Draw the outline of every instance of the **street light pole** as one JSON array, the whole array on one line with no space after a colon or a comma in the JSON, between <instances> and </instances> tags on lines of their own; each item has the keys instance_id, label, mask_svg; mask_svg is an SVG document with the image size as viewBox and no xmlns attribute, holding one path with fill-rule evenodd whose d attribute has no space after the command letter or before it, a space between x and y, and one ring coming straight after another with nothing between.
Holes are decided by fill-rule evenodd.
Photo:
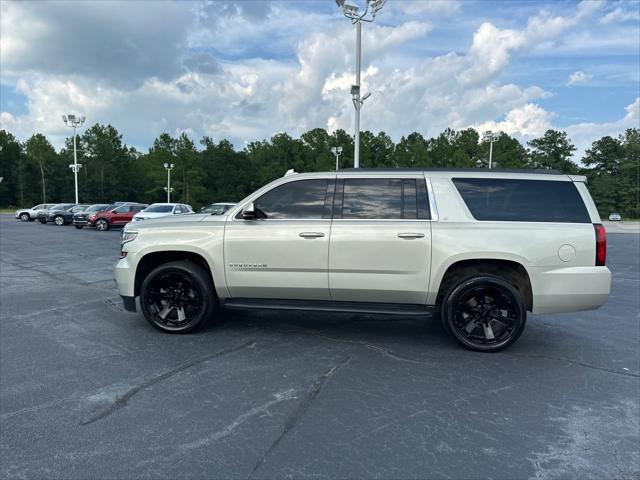
<instances>
[{"instance_id":1,"label":"street light pole","mask_svg":"<svg viewBox=\"0 0 640 480\"><path fill-rule=\"evenodd\" d=\"M77 116L73 114L68 115L62 115L63 122L69 127L73 128L74 157L74 163L69 165L69 169L70 167L74 173L75 189L75 203L78 204L79 202L78 189L78 173L82 165L77 163L76 133L76 128L82 125L85 120L85 116Z\"/></svg>"},{"instance_id":2,"label":"street light pole","mask_svg":"<svg viewBox=\"0 0 640 480\"><path fill-rule=\"evenodd\" d=\"M490 143L489 160L488 168L491 169L492 167L492 155L493 143L498 140L501 134L501 132L497 132L487 131L485 133L484 131L483 141L486 142Z\"/></svg>"},{"instance_id":3,"label":"street light pole","mask_svg":"<svg viewBox=\"0 0 640 480\"><path fill-rule=\"evenodd\" d=\"M167 193L167 203L170 203L170 194L172 190L170 184L170 173L173 168L174 168L174 164L172 163L164 163L164 166L167 171L167 187L165 187L165 189Z\"/></svg>"},{"instance_id":4,"label":"street light pole","mask_svg":"<svg viewBox=\"0 0 640 480\"><path fill-rule=\"evenodd\" d=\"M339 157L343 150L341 146L337 146L339 147L333 147L331 148L331 152L335 155L336 159L336 171L340 170L339 169Z\"/></svg>"},{"instance_id":5,"label":"street light pole","mask_svg":"<svg viewBox=\"0 0 640 480\"><path fill-rule=\"evenodd\" d=\"M364 13L360 14L357 6L347 4L345 0L336 0L336 4L341 8L345 17L350 19L352 23L356 25L356 79L355 83L351 88L351 93L355 111L354 159L354 168L360 168L360 111L364 101L372 94L368 93L361 98L360 94L361 72L361 27L362 21L369 22L373 22L377 13L384 5L387 0L366 0L366 6ZM371 16L367 17L368 13Z\"/></svg>"}]
</instances>

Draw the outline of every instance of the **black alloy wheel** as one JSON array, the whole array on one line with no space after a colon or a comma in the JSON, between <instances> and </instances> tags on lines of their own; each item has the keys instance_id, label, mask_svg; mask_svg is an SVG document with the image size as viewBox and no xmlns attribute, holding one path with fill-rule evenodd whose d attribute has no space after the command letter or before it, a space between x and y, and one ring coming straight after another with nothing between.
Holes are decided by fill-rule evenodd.
<instances>
[{"instance_id":1,"label":"black alloy wheel","mask_svg":"<svg viewBox=\"0 0 640 480\"><path fill-rule=\"evenodd\" d=\"M217 308L217 300L210 275L199 266L192 262L186 261L178 261L162 265L153 270L145 279L141 287L140 305L146 320L153 326L165 332L174 333L185 333L191 331L204 324L213 316Z\"/></svg>"},{"instance_id":2,"label":"black alloy wheel","mask_svg":"<svg viewBox=\"0 0 640 480\"><path fill-rule=\"evenodd\" d=\"M99 219L95 222L95 226L96 230L100 231L104 231L108 230L110 226L107 220L103 219Z\"/></svg>"},{"instance_id":3,"label":"black alloy wheel","mask_svg":"<svg viewBox=\"0 0 640 480\"><path fill-rule=\"evenodd\" d=\"M29 214L25 212L26 213L21 213L19 217L22 222L27 222L30 220L30 216Z\"/></svg>"},{"instance_id":4,"label":"black alloy wheel","mask_svg":"<svg viewBox=\"0 0 640 480\"><path fill-rule=\"evenodd\" d=\"M39 218L38 221L39 219L40 223L45 224L47 223L47 220L44 218Z\"/></svg>"},{"instance_id":5,"label":"black alloy wheel","mask_svg":"<svg viewBox=\"0 0 640 480\"><path fill-rule=\"evenodd\" d=\"M442 306L442 320L446 330L463 346L473 350L485 352L494 352L502 349L512 344L519 338L523 331L526 323L526 309L520 294L517 289L500 277L487 275L467 279L455 286L445 295Z\"/></svg>"},{"instance_id":6,"label":"black alloy wheel","mask_svg":"<svg viewBox=\"0 0 640 480\"><path fill-rule=\"evenodd\" d=\"M76 227L74 228L81 229L83 228L83 225L73 225Z\"/></svg>"}]
</instances>

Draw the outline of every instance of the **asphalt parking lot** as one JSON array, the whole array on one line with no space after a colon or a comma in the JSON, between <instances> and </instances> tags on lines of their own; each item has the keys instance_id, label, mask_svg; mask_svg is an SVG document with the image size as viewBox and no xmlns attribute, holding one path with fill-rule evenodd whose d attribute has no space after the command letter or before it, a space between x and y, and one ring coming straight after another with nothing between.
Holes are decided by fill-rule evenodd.
<instances>
[{"instance_id":1,"label":"asphalt parking lot","mask_svg":"<svg viewBox=\"0 0 640 480\"><path fill-rule=\"evenodd\" d=\"M2 214L0 226L0 478L404 478L537 478L593 478L640 479L640 387L639 270L640 234L609 234L608 264L613 272L613 292L607 305L597 311L529 317L527 329L516 345L499 354L478 354L461 349L445 335L438 322L427 319L299 313L231 313L223 323L191 335L171 336L152 329L140 314L124 313L111 273L119 251L119 230L103 232L21 222Z\"/></svg>"}]
</instances>

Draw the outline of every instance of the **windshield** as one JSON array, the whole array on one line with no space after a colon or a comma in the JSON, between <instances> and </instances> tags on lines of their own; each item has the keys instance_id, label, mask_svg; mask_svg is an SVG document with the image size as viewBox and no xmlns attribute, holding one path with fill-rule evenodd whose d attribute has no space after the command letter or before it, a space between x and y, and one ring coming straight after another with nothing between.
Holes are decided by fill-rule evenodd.
<instances>
[{"instance_id":1,"label":"windshield","mask_svg":"<svg viewBox=\"0 0 640 480\"><path fill-rule=\"evenodd\" d=\"M50 206L50 210L65 210L70 207L66 204L57 204L51 207Z\"/></svg>"},{"instance_id":2,"label":"windshield","mask_svg":"<svg viewBox=\"0 0 640 480\"><path fill-rule=\"evenodd\" d=\"M173 209L173 205L153 205L148 207L143 211L146 213L170 213Z\"/></svg>"},{"instance_id":3,"label":"windshield","mask_svg":"<svg viewBox=\"0 0 640 480\"><path fill-rule=\"evenodd\" d=\"M86 208L85 212L88 213L93 212L97 212L104 211L108 206L109 205L101 204L95 204L97 205L92 205L87 208Z\"/></svg>"}]
</instances>

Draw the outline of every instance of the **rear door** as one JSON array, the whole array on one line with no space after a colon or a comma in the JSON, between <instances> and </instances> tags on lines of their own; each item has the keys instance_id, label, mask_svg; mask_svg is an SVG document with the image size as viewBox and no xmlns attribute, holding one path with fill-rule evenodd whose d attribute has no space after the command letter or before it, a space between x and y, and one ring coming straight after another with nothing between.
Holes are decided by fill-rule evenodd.
<instances>
[{"instance_id":1,"label":"rear door","mask_svg":"<svg viewBox=\"0 0 640 480\"><path fill-rule=\"evenodd\" d=\"M225 223L224 252L226 281L231 297L312 300L328 300L328 257L331 222L331 211L335 181L335 177L294 180L276 186L253 201L259 219L243 220L241 211Z\"/></svg>"},{"instance_id":2,"label":"rear door","mask_svg":"<svg viewBox=\"0 0 640 480\"><path fill-rule=\"evenodd\" d=\"M329 278L330 296L332 300L413 304L425 304L428 292L431 256L431 229L425 175L369 175L345 174L337 180L329 256Z\"/></svg>"}]
</instances>

